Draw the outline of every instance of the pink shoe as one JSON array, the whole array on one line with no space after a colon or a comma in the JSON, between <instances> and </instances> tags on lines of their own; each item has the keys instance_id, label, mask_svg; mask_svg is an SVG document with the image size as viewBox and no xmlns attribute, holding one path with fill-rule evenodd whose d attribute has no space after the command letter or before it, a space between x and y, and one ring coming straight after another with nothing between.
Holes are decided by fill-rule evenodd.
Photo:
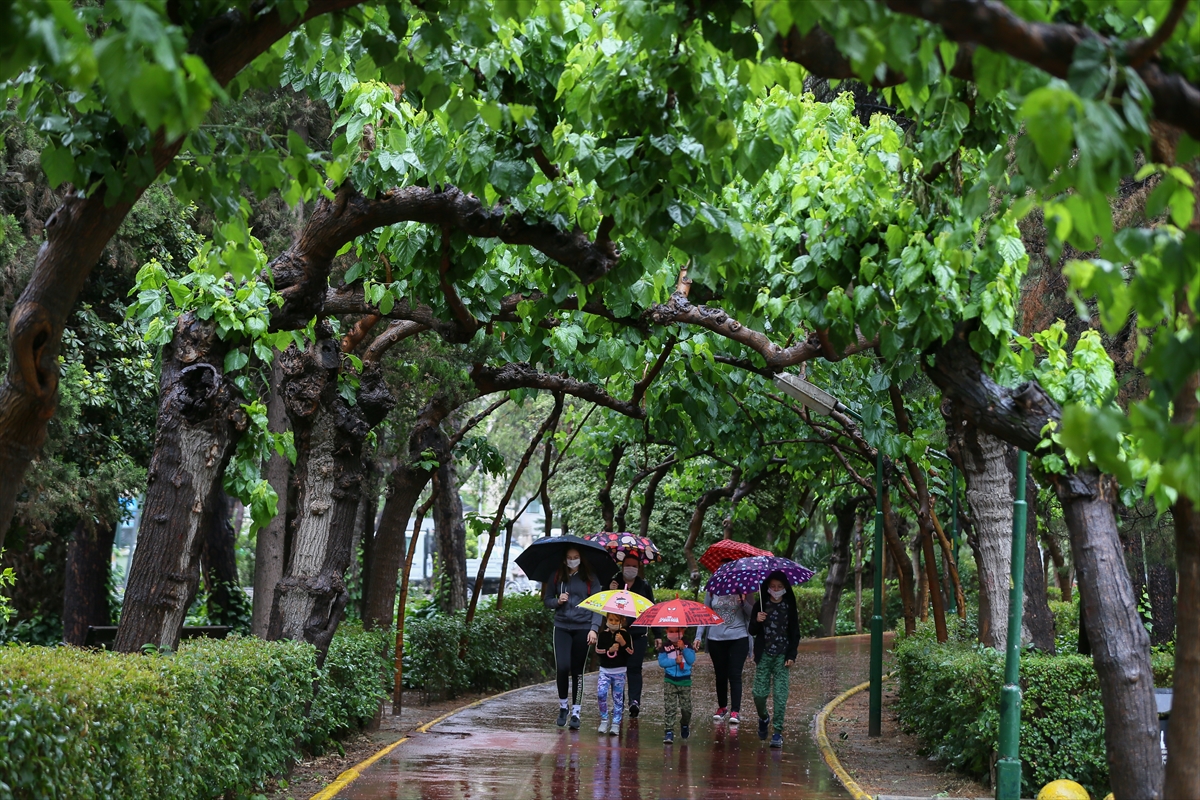
<instances>
[{"instance_id":1,"label":"pink shoe","mask_svg":"<svg viewBox=\"0 0 1200 800\"><path fill-rule=\"evenodd\" d=\"M735 711L730 713L729 718L729 725L739 725L739 712Z\"/></svg>"},{"instance_id":2,"label":"pink shoe","mask_svg":"<svg viewBox=\"0 0 1200 800\"><path fill-rule=\"evenodd\" d=\"M727 709L726 707L720 707L716 712L713 717L714 721L723 721L725 717Z\"/></svg>"}]
</instances>

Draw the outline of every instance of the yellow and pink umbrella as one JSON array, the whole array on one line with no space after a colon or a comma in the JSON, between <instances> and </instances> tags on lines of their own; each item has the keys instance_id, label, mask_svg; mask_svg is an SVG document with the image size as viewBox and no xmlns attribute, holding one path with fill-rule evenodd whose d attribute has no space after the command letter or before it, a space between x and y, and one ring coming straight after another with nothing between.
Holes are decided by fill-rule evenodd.
<instances>
[{"instance_id":1,"label":"yellow and pink umbrella","mask_svg":"<svg viewBox=\"0 0 1200 800\"><path fill-rule=\"evenodd\" d=\"M593 595L580 602L579 607L606 614L611 613L627 617L637 617L652 605L650 600L626 590L608 590Z\"/></svg>"}]
</instances>

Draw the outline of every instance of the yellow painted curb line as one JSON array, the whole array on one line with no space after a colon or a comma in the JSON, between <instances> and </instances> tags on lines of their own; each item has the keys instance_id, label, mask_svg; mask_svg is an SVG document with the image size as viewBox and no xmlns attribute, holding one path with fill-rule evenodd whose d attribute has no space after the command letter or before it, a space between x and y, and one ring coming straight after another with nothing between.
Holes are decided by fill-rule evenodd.
<instances>
[{"instance_id":1,"label":"yellow painted curb line","mask_svg":"<svg viewBox=\"0 0 1200 800\"><path fill-rule=\"evenodd\" d=\"M309 800L332 800L343 789L359 777L369 767L384 757L401 744L413 737L406 736L386 746L368 758L344 771L330 784L313 796ZM487 701L499 698L518 691L545 685L550 682L519 687L480 699L446 713L416 728L416 733L426 733L433 726L456 714L479 705Z\"/></svg>"},{"instance_id":2,"label":"yellow painted curb line","mask_svg":"<svg viewBox=\"0 0 1200 800\"><path fill-rule=\"evenodd\" d=\"M836 697L821 710L816 717L816 738L818 746L826 763L855 800L874 800L873 796L866 792L858 785L844 768L837 757L828 738L825 727L827 716L839 705L857 693L869 687L869 681L860 684L844 692ZM886 679L891 677L891 672L882 677Z\"/></svg>"}]
</instances>

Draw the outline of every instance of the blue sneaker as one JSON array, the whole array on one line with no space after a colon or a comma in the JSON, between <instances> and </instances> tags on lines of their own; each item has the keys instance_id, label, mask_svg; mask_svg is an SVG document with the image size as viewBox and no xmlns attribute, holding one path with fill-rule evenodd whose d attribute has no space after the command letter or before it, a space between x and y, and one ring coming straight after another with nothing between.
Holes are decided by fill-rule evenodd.
<instances>
[{"instance_id":1,"label":"blue sneaker","mask_svg":"<svg viewBox=\"0 0 1200 800\"><path fill-rule=\"evenodd\" d=\"M558 727L565 727L567 723L568 714L568 710L565 708L560 708L556 723Z\"/></svg>"},{"instance_id":2,"label":"blue sneaker","mask_svg":"<svg viewBox=\"0 0 1200 800\"><path fill-rule=\"evenodd\" d=\"M765 717L759 717L758 728L758 733L760 740L766 740L767 738L770 721L770 716Z\"/></svg>"},{"instance_id":3,"label":"blue sneaker","mask_svg":"<svg viewBox=\"0 0 1200 800\"><path fill-rule=\"evenodd\" d=\"M690 736L690 725L681 725L681 739L687 740Z\"/></svg>"},{"instance_id":4,"label":"blue sneaker","mask_svg":"<svg viewBox=\"0 0 1200 800\"><path fill-rule=\"evenodd\" d=\"M771 738L770 747L778 749L783 747L783 738L781 733L774 733Z\"/></svg>"},{"instance_id":5,"label":"blue sneaker","mask_svg":"<svg viewBox=\"0 0 1200 800\"><path fill-rule=\"evenodd\" d=\"M672 744L674 740L674 734L672 729L666 729L665 731L663 740L664 744Z\"/></svg>"}]
</instances>

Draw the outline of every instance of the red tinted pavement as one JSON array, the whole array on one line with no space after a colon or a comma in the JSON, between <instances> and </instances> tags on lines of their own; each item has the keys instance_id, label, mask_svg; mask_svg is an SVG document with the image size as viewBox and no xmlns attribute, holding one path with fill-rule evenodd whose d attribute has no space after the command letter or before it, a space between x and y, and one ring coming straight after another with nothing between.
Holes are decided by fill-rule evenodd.
<instances>
[{"instance_id":1,"label":"red tinted pavement","mask_svg":"<svg viewBox=\"0 0 1200 800\"><path fill-rule=\"evenodd\" d=\"M849 797L823 761L812 735L812 719L822 706L842 691L867 679L869 641L866 636L804 641L792 676L783 750L771 750L757 735L757 718L750 695L754 663L747 661L741 729L711 720L716 705L711 665L705 653L698 656L693 694L694 716L690 740L663 745L661 669L648 661L642 715L637 721L626 718L620 737L598 735L594 674L588 675L581 731L556 728L557 698L553 685L529 687L464 710L404 742L336 796L341 799L419 800L630 800L780 798L819 800Z\"/></svg>"}]
</instances>

